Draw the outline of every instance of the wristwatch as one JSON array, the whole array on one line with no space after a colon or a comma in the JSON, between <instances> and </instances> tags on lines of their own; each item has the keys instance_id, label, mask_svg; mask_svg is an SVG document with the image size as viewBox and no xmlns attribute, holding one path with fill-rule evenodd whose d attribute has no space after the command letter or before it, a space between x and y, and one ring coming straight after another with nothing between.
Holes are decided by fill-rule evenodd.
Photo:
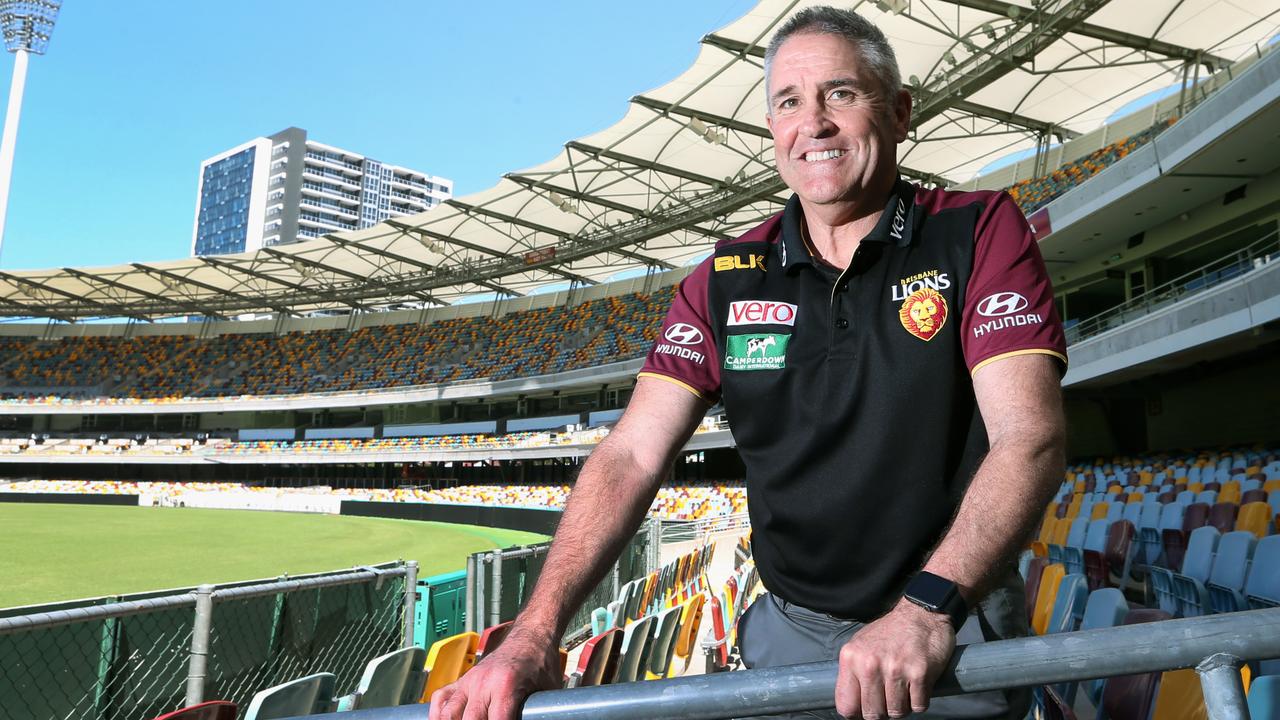
<instances>
[{"instance_id":1,"label":"wristwatch","mask_svg":"<svg viewBox=\"0 0 1280 720\"><path fill-rule=\"evenodd\" d=\"M942 577L926 571L920 571L909 581L904 592L904 597L913 603L931 612L942 614L948 617L954 630L959 631L969 613L969 609L954 582Z\"/></svg>"}]
</instances>

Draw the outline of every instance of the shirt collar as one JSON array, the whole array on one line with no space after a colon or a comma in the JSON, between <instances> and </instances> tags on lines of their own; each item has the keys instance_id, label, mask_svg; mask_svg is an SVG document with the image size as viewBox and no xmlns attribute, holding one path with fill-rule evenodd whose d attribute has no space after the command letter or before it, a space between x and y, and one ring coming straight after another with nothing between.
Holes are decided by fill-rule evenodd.
<instances>
[{"instance_id":1,"label":"shirt collar","mask_svg":"<svg viewBox=\"0 0 1280 720\"><path fill-rule=\"evenodd\" d=\"M911 243L914 210L915 186L899 177L894 184L884 210L876 225L861 242L895 243L900 247L906 247ZM786 269L804 264L813 264L813 257L802 233L803 212L798 196L793 194L785 206L781 220L781 236L778 243L778 252L782 267Z\"/></svg>"}]
</instances>

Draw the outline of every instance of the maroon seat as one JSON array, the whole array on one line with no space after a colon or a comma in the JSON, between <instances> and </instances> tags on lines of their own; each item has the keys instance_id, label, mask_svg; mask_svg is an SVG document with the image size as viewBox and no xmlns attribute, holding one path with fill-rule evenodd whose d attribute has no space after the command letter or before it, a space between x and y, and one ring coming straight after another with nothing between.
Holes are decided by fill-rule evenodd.
<instances>
[{"instance_id":1,"label":"maroon seat","mask_svg":"<svg viewBox=\"0 0 1280 720\"><path fill-rule=\"evenodd\" d=\"M1055 518L1062 519L1066 517L1069 509L1069 503L1065 502L1060 502L1055 509Z\"/></svg>"},{"instance_id":2,"label":"maroon seat","mask_svg":"<svg viewBox=\"0 0 1280 720\"><path fill-rule=\"evenodd\" d=\"M1204 484L1203 491L1208 491L1219 492L1221 488L1220 483L1216 482L1208 482Z\"/></svg>"},{"instance_id":3,"label":"maroon seat","mask_svg":"<svg viewBox=\"0 0 1280 720\"><path fill-rule=\"evenodd\" d=\"M1083 492L1088 493L1094 493L1096 485L1095 480L1091 477L1083 480L1084 484Z\"/></svg>"},{"instance_id":4,"label":"maroon seat","mask_svg":"<svg viewBox=\"0 0 1280 720\"><path fill-rule=\"evenodd\" d=\"M1242 506L1254 502L1268 502L1268 497L1267 492L1261 489L1253 489L1242 494L1240 505Z\"/></svg>"},{"instance_id":5,"label":"maroon seat","mask_svg":"<svg viewBox=\"0 0 1280 720\"><path fill-rule=\"evenodd\" d=\"M1133 524L1126 520L1119 520L1112 523L1108 527L1105 549L1106 564L1111 578L1110 583L1121 587L1127 573L1132 550L1133 537L1137 534Z\"/></svg>"},{"instance_id":6,"label":"maroon seat","mask_svg":"<svg viewBox=\"0 0 1280 720\"><path fill-rule=\"evenodd\" d=\"M1225 534L1234 530L1236 520L1239 510L1239 505L1233 502L1216 503L1210 510L1206 524L1214 527L1218 529L1220 533Z\"/></svg>"},{"instance_id":7,"label":"maroon seat","mask_svg":"<svg viewBox=\"0 0 1280 720\"><path fill-rule=\"evenodd\" d=\"M154 720L235 720L237 713L237 707L235 703L215 700L205 702L180 709L154 718Z\"/></svg>"},{"instance_id":8,"label":"maroon seat","mask_svg":"<svg viewBox=\"0 0 1280 720\"><path fill-rule=\"evenodd\" d=\"M1049 563L1048 559L1043 557L1036 557L1031 560L1025 584L1026 610L1027 621L1030 622L1034 612L1034 607L1042 575L1045 568Z\"/></svg>"},{"instance_id":9,"label":"maroon seat","mask_svg":"<svg viewBox=\"0 0 1280 720\"><path fill-rule=\"evenodd\" d=\"M1101 709L1110 720L1147 720L1150 715L1154 692L1161 673L1143 673L1145 674L1118 676L1106 680L1102 696ZM1137 609L1128 611L1122 624L1129 625L1166 620L1173 618L1168 612L1156 609Z\"/></svg>"},{"instance_id":10,"label":"maroon seat","mask_svg":"<svg viewBox=\"0 0 1280 720\"><path fill-rule=\"evenodd\" d=\"M1090 593L1109 586L1106 554L1091 550L1082 551L1084 573L1088 587Z\"/></svg>"},{"instance_id":11,"label":"maroon seat","mask_svg":"<svg viewBox=\"0 0 1280 720\"><path fill-rule=\"evenodd\" d=\"M1162 544L1164 548L1165 567L1175 572L1180 572L1188 539L1191 531L1206 524L1209 512L1209 506L1204 503L1192 503L1185 507L1181 530L1165 529L1162 533Z\"/></svg>"},{"instance_id":12,"label":"maroon seat","mask_svg":"<svg viewBox=\"0 0 1280 720\"><path fill-rule=\"evenodd\" d=\"M1042 690L1044 694L1044 716L1045 720L1077 720L1077 717L1071 707L1049 686L1042 686Z\"/></svg>"},{"instance_id":13,"label":"maroon seat","mask_svg":"<svg viewBox=\"0 0 1280 720\"><path fill-rule=\"evenodd\" d=\"M1173 491L1166 491L1161 493L1157 497L1157 499L1160 504L1168 504L1174 502L1176 499L1177 493Z\"/></svg>"}]
</instances>

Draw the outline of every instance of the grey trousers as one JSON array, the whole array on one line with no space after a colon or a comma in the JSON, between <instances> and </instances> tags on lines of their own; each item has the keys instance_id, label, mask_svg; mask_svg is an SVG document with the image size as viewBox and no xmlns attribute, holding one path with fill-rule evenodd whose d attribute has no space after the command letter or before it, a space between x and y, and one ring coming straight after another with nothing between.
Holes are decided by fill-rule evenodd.
<instances>
[{"instance_id":1,"label":"grey trousers","mask_svg":"<svg viewBox=\"0 0 1280 720\"><path fill-rule=\"evenodd\" d=\"M743 614L738 623L738 644L742 661L747 668L760 668L837 659L840 648L864 625L860 622L843 620L790 603L767 592L758 598ZM957 646L1027 635L1022 586L1015 574L985 599L957 633ZM1022 689L1006 692L987 692L932 699L928 712L909 716L913 718L1015 719L1024 717L1030 705L1030 690ZM811 720L817 718L834 720L841 717L833 710L769 717Z\"/></svg>"}]
</instances>

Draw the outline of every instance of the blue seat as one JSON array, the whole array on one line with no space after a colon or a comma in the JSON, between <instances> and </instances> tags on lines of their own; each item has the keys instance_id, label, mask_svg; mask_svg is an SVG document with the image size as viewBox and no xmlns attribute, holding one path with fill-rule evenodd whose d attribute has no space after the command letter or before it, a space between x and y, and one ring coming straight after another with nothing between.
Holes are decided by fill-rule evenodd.
<instances>
[{"instance_id":1,"label":"blue seat","mask_svg":"<svg viewBox=\"0 0 1280 720\"><path fill-rule=\"evenodd\" d=\"M1195 493L1189 490L1183 490L1177 494L1175 501L1177 504L1185 506L1195 502Z\"/></svg>"},{"instance_id":2,"label":"blue seat","mask_svg":"<svg viewBox=\"0 0 1280 720\"><path fill-rule=\"evenodd\" d=\"M1268 503L1272 511L1273 516L1280 513L1280 490L1269 492Z\"/></svg>"},{"instance_id":3,"label":"blue seat","mask_svg":"<svg viewBox=\"0 0 1280 720\"><path fill-rule=\"evenodd\" d=\"M1179 605L1173 585L1173 572L1163 567L1153 565L1148 567L1148 577L1153 595L1158 608L1176 616L1179 611Z\"/></svg>"},{"instance_id":4,"label":"blue seat","mask_svg":"<svg viewBox=\"0 0 1280 720\"><path fill-rule=\"evenodd\" d=\"M1160 530L1161 518L1166 508L1177 508L1176 504L1161 505L1157 502L1143 503L1141 513L1136 525L1138 532L1138 540L1137 563L1141 565L1153 565L1157 563L1160 557L1162 549Z\"/></svg>"},{"instance_id":5,"label":"blue seat","mask_svg":"<svg viewBox=\"0 0 1280 720\"><path fill-rule=\"evenodd\" d=\"M592 611L591 620L591 628L593 637L601 634L613 626L612 615L608 609L599 606Z\"/></svg>"},{"instance_id":6,"label":"blue seat","mask_svg":"<svg viewBox=\"0 0 1280 720\"><path fill-rule=\"evenodd\" d=\"M273 720L279 718L292 718L327 712L331 709L335 684L335 676L331 673L318 673L263 690L253 696L243 720Z\"/></svg>"},{"instance_id":7,"label":"blue seat","mask_svg":"<svg viewBox=\"0 0 1280 720\"><path fill-rule=\"evenodd\" d=\"M1064 576L1060 582L1049 623L1045 634L1074 631L1082 620L1089 594L1086 577L1082 574L1072 573Z\"/></svg>"},{"instance_id":8,"label":"blue seat","mask_svg":"<svg viewBox=\"0 0 1280 720\"><path fill-rule=\"evenodd\" d=\"M1256 489L1261 489L1262 485L1261 481L1257 479L1242 479L1240 489L1242 494Z\"/></svg>"},{"instance_id":9,"label":"blue seat","mask_svg":"<svg viewBox=\"0 0 1280 720\"><path fill-rule=\"evenodd\" d=\"M1178 602L1179 614L1185 617L1199 616L1208 613L1210 606L1209 596L1204 584L1209 578L1220 537L1217 529L1211 526L1204 526L1194 530L1191 534L1181 573L1173 575L1173 587Z\"/></svg>"},{"instance_id":10,"label":"blue seat","mask_svg":"<svg viewBox=\"0 0 1280 720\"><path fill-rule=\"evenodd\" d=\"M416 703L422 694L426 677L423 669L427 658L427 651L419 647L409 647L389 653L373 659L367 665L354 693L338 699L338 711L346 711L359 709L391 707Z\"/></svg>"},{"instance_id":11,"label":"blue seat","mask_svg":"<svg viewBox=\"0 0 1280 720\"><path fill-rule=\"evenodd\" d=\"M1126 503L1122 512L1121 519L1127 520L1137 528L1139 521L1143 507L1142 503L1134 503Z\"/></svg>"},{"instance_id":12,"label":"blue seat","mask_svg":"<svg viewBox=\"0 0 1280 720\"><path fill-rule=\"evenodd\" d=\"M1123 518L1124 510L1126 506L1121 500L1113 500L1108 507L1108 512L1106 520L1109 522L1115 522Z\"/></svg>"},{"instance_id":13,"label":"blue seat","mask_svg":"<svg viewBox=\"0 0 1280 720\"><path fill-rule=\"evenodd\" d=\"M1244 589L1244 594L1250 608L1280 607L1280 535L1270 535L1257 542Z\"/></svg>"},{"instance_id":14,"label":"blue seat","mask_svg":"<svg viewBox=\"0 0 1280 720\"><path fill-rule=\"evenodd\" d=\"M1197 494L1195 501L1196 502L1204 503L1210 506L1216 504L1217 491L1211 490L1205 490Z\"/></svg>"},{"instance_id":15,"label":"blue seat","mask_svg":"<svg viewBox=\"0 0 1280 720\"><path fill-rule=\"evenodd\" d=\"M1231 612L1247 609L1248 605L1243 593L1245 582L1257 540L1253 533L1245 531L1234 531L1221 536L1210 575L1205 585L1209 593L1211 607L1214 613Z\"/></svg>"},{"instance_id":16,"label":"blue seat","mask_svg":"<svg viewBox=\"0 0 1280 720\"><path fill-rule=\"evenodd\" d=\"M1119 626L1129 611L1129 606L1122 592L1116 588L1103 588L1089 593L1085 606L1079 629L1084 630ZM1091 680L1084 683L1085 691L1090 702L1096 706L1100 700L1103 684L1103 680ZM1054 686L1057 691L1069 704L1073 703L1077 688L1077 683L1067 683Z\"/></svg>"},{"instance_id":17,"label":"blue seat","mask_svg":"<svg viewBox=\"0 0 1280 720\"><path fill-rule=\"evenodd\" d=\"M1255 678L1251 684L1249 690L1247 703L1250 716L1254 720L1273 720L1280 717L1280 675L1269 675Z\"/></svg>"}]
</instances>

